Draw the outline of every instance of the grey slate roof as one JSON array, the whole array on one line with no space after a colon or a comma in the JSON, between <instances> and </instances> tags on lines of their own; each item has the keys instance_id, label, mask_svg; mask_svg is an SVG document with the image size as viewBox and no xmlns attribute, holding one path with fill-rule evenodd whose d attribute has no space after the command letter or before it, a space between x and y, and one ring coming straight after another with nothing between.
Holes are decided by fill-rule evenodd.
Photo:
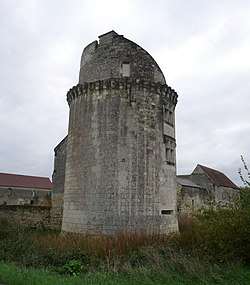
<instances>
[{"instance_id":1,"label":"grey slate roof","mask_svg":"<svg viewBox=\"0 0 250 285\"><path fill-rule=\"evenodd\" d=\"M201 188L201 187L193 182L189 179L183 176L177 176L177 183L178 183L183 186L186 186L196 188Z\"/></svg>"}]
</instances>

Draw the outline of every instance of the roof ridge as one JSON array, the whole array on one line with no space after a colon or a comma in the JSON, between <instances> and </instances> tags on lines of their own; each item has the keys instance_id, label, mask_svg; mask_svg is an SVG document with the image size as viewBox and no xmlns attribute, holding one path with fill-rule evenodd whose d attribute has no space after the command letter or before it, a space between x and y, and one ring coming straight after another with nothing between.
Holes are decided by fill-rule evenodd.
<instances>
[{"instance_id":1,"label":"roof ridge","mask_svg":"<svg viewBox=\"0 0 250 285\"><path fill-rule=\"evenodd\" d=\"M218 172L225 175L224 173L216 169L209 167L208 167L204 165L199 164L197 164L203 168L208 169L213 171Z\"/></svg>"},{"instance_id":2,"label":"roof ridge","mask_svg":"<svg viewBox=\"0 0 250 285\"><path fill-rule=\"evenodd\" d=\"M40 176L30 175L22 174L10 173L0 172L0 176L2 174L7 175L20 176L27 177L42 178L47 178L45 179L49 178L48 179L50 178L45 176Z\"/></svg>"},{"instance_id":3,"label":"roof ridge","mask_svg":"<svg viewBox=\"0 0 250 285\"><path fill-rule=\"evenodd\" d=\"M222 186L231 188L235 188L238 189L238 186L224 173L218 170L211 168L208 167L200 164L198 164L206 174L213 182L216 186Z\"/></svg>"}]
</instances>

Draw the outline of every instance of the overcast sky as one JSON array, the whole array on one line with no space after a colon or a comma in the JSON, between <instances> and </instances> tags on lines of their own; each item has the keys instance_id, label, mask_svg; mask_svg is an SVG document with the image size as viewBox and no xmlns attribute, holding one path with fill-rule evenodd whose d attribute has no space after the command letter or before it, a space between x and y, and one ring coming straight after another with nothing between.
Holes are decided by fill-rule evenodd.
<instances>
[{"instance_id":1,"label":"overcast sky","mask_svg":"<svg viewBox=\"0 0 250 285\"><path fill-rule=\"evenodd\" d=\"M124 1L114 0L0 0L0 85L1 89L0 102L0 172L16 173L51 177L53 170L53 149L67 134L69 108L66 101L66 92L78 82L80 59L83 48L102 34L113 30L140 45L152 55L162 69L168 85L175 89L179 96L176 111L177 165L178 174L190 174L197 163L222 171L239 185L240 181L237 171L242 166L239 155L243 155L250 166L250 33L250 0L244 0L130 0Z\"/></svg>"}]
</instances>

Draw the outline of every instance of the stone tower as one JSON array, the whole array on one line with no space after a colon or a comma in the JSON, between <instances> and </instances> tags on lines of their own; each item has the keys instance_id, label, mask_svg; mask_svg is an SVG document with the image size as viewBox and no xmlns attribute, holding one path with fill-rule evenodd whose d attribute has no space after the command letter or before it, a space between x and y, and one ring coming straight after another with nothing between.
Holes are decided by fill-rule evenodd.
<instances>
[{"instance_id":1,"label":"stone tower","mask_svg":"<svg viewBox=\"0 0 250 285\"><path fill-rule=\"evenodd\" d=\"M174 112L177 101L177 93L167 85L163 74L155 60L141 47L113 31L99 36L99 42L95 41L85 47L81 60L79 80L79 84L68 91L67 98L70 109L66 156L62 231L86 234L113 234L119 231L144 231L148 233L158 232L163 234L179 230L176 215L176 192L175 125Z\"/></svg>"}]
</instances>

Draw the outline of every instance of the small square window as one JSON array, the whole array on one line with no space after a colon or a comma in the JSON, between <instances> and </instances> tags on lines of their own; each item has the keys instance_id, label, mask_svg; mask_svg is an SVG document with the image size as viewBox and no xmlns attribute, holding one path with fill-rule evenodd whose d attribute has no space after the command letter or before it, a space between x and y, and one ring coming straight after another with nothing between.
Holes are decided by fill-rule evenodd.
<instances>
[{"instance_id":1,"label":"small square window","mask_svg":"<svg viewBox=\"0 0 250 285\"><path fill-rule=\"evenodd\" d=\"M122 63L122 76L125 77L129 77L130 75L130 64L128 63Z\"/></svg>"}]
</instances>

